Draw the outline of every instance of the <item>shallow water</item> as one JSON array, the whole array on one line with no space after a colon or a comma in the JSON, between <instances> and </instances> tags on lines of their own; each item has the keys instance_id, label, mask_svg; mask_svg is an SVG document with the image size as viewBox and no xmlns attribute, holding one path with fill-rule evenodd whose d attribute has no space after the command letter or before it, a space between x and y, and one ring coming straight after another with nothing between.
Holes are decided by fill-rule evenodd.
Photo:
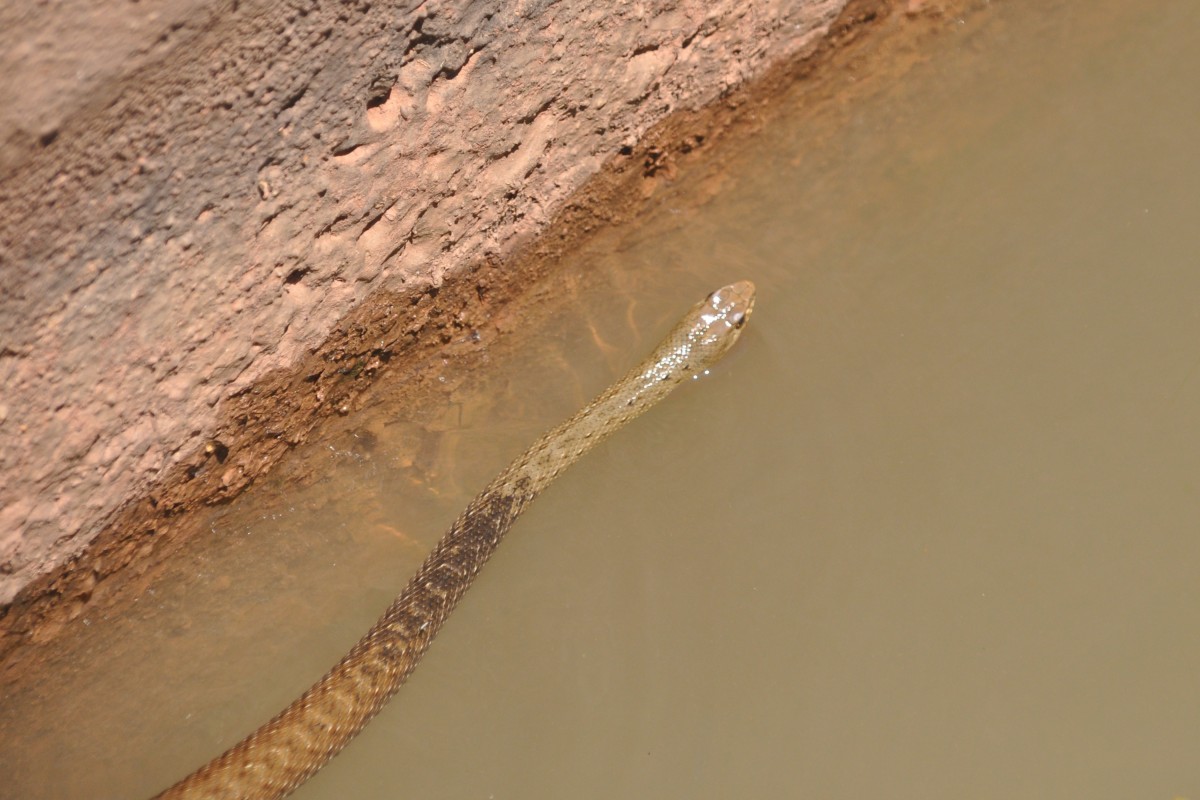
<instances>
[{"instance_id":1,"label":"shallow water","mask_svg":"<svg viewBox=\"0 0 1200 800\"><path fill-rule=\"evenodd\" d=\"M1200 536L1200 205L1199 6L1187 0L993 3L920 49L928 58L901 78L861 82L851 103L826 103L811 86L791 98L796 108L711 165L681 174L640 227L607 232L542 290L551 301L457 368L446 367L421 398L399 406L385 383L366 408L210 523L214 536L197 544L126 619L89 619L65 644L54 672L14 691L0 708L0 797L143 797L182 776L281 708L343 654L387 604L468 498L517 452L635 362L689 304L720 283L747 276L761 292L752 325L726 362L568 472L521 520L401 693L363 735L295 798L723 797L1200 797Z\"/></svg>"}]
</instances>

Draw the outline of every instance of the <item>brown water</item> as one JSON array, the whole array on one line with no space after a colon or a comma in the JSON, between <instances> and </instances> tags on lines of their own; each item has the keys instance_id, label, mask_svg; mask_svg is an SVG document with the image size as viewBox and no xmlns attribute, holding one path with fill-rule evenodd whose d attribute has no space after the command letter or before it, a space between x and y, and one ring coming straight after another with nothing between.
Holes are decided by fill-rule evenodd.
<instances>
[{"instance_id":1,"label":"brown water","mask_svg":"<svg viewBox=\"0 0 1200 800\"><path fill-rule=\"evenodd\" d=\"M463 367L428 376L426 398L397 405L388 387L276 477L212 519L212 530L126 619L82 619L51 673L11 692L0 709L0 797L142 797L166 785L258 725L326 670L370 625L471 494L526 444L641 357L687 305L722 282L747 276L761 291L751 330L713 376L685 390L561 478L517 526L403 691L356 742L295 796L299 798L737 797L1052 798L1200 797L1200 158L1200 6L1190 0L1059 2L1007 1L973 15L922 50L930 57L901 80L857 81L853 103L821 103L811 88L793 98L796 109L708 169L681 176L640 228L606 233L545 290L551 301Z\"/></svg>"}]
</instances>

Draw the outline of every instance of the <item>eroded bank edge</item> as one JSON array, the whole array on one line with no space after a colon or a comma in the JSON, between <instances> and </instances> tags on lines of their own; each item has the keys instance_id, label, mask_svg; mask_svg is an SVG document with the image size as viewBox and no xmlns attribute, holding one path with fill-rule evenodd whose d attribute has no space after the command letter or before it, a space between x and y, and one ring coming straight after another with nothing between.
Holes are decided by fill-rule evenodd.
<instances>
[{"instance_id":1,"label":"eroded bank edge","mask_svg":"<svg viewBox=\"0 0 1200 800\"><path fill-rule=\"evenodd\" d=\"M844 57L863 58L878 46L883 31L909 37L940 28L973 2L916 3L903 0L851 0L816 50L769 68L761 77L702 109L676 112L653 127L638 144L613 155L537 236L519 244L508 259L491 258L463 266L439 287L377 292L348 314L320 347L291 369L275 371L231 400L205 444L181 462L148 493L125 503L84 550L26 586L0 614L0 680L24 670L37 647L21 648L51 641L86 609L115 608L136 593L190 534L188 523L193 511L233 499L277 464L284 454L308 439L322 419L353 412L364 391L385 371L416 374L463 331L487 329L495 310L515 302L565 255L571 253L601 228L633 220L662 183L693 160L711 155L715 144L752 133L775 114L775 102L797 83L844 66ZM883 25L886 20L918 23Z\"/></svg>"}]
</instances>

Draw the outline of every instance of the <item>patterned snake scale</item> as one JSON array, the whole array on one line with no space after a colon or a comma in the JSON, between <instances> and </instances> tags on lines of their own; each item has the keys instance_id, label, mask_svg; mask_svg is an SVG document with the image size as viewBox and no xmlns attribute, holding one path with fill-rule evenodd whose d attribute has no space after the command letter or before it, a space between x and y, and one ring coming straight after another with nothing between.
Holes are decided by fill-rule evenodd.
<instances>
[{"instance_id":1,"label":"patterned snake scale","mask_svg":"<svg viewBox=\"0 0 1200 800\"><path fill-rule=\"evenodd\" d=\"M339 752L376 714L407 678L444 622L509 528L529 503L567 467L601 441L661 400L686 378L700 376L733 345L752 310L755 290L752 283L743 280L715 291L691 309L649 357L575 415L537 440L527 451L499 474L464 510L383 616L338 664L291 705L233 747L156 797L194 800L282 798L292 792Z\"/></svg>"}]
</instances>

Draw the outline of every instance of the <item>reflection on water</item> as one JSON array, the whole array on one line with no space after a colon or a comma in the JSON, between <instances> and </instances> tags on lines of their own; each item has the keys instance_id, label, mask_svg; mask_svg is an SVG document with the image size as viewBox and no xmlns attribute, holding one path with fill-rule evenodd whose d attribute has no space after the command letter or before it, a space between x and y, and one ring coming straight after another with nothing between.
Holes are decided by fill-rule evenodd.
<instances>
[{"instance_id":1,"label":"reflection on water","mask_svg":"<svg viewBox=\"0 0 1200 800\"><path fill-rule=\"evenodd\" d=\"M1009 0L969 18L904 79L862 89L857 101L815 115L801 107L722 160L723 179L699 170L679 178L641 228L607 233L546 289L562 295L459 367L425 377L429 390L405 407L389 401L389 386L269 483L211 519L212 531L126 620L87 619L75 646L38 685L18 687L0 709L4 798L138 797L162 787L260 723L316 678L366 630L469 496L515 453L637 360L696 297L733 278L759 284L757 315L742 342L709 380L688 388L565 475L518 525L405 689L356 743L295 797L500 797L1200 797L1200 658L1197 568L1200 563L1200 226L1200 104L1196 104L1200 7L1189 0L1074 3Z\"/></svg>"}]
</instances>

